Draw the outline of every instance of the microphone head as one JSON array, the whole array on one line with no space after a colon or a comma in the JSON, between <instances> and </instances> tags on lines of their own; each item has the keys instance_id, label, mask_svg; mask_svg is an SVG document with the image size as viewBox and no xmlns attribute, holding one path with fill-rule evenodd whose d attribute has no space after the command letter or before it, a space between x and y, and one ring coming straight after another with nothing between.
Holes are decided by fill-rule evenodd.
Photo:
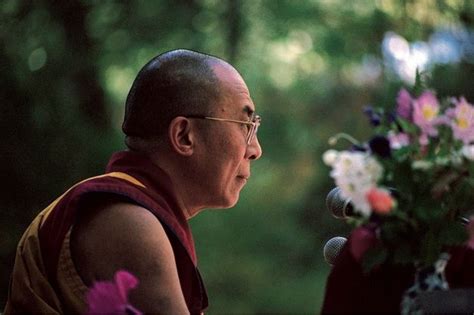
<instances>
[{"instance_id":1,"label":"microphone head","mask_svg":"<svg viewBox=\"0 0 474 315\"><path fill-rule=\"evenodd\" d=\"M471 221L467 218L460 216L458 216L458 220L463 226L467 226L470 222Z\"/></svg>"},{"instance_id":2,"label":"microphone head","mask_svg":"<svg viewBox=\"0 0 474 315\"><path fill-rule=\"evenodd\" d=\"M344 219L348 217L353 215L353 207L350 199L346 199L342 197L341 193L341 189L338 187L334 187L328 194L326 200L326 204L327 208L333 215L335 217L339 219Z\"/></svg>"},{"instance_id":3,"label":"microphone head","mask_svg":"<svg viewBox=\"0 0 474 315\"><path fill-rule=\"evenodd\" d=\"M334 265L339 254L341 250L347 241L347 238L339 236L335 237L334 237L327 241L324 247L323 251L324 257L327 263L332 266Z\"/></svg>"}]
</instances>

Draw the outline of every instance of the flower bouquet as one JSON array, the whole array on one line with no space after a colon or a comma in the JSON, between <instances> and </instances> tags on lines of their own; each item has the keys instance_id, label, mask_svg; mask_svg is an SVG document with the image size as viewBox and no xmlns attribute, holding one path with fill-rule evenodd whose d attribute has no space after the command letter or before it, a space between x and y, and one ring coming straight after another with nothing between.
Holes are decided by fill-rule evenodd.
<instances>
[{"instance_id":1,"label":"flower bouquet","mask_svg":"<svg viewBox=\"0 0 474 315\"><path fill-rule=\"evenodd\" d=\"M347 134L339 134L329 140L333 145L340 139L348 139L352 144L351 149L339 151L332 149L324 152L323 161L332 168L330 175L340 189L340 194L353 204L355 215L346 221L357 227L355 231L364 234L365 245L353 241L352 255L361 259L363 268L367 271L380 264L411 264L418 269L428 267L444 268L447 257L450 247L466 244L469 238L469 228L461 222L474 206L474 107L463 97L439 100L435 92L426 88L417 73L416 83L410 92L403 88L399 92L393 109L368 107L364 110L374 128L374 135L368 142L360 143Z\"/></svg>"}]
</instances>

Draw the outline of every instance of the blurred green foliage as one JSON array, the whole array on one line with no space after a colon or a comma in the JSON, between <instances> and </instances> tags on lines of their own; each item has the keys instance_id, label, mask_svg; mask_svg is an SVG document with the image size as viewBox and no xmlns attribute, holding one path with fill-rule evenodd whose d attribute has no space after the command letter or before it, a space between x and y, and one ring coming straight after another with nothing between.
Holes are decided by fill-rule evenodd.
<instances>
[{"instance_id":1,"label":"blurred green foliage","mask_svg":"<svg viewBox=\"0 0 474 315\"><path fill-rule=\"evenodd\" d=\"M188 48L220 56L234 64L246 79L263 122L258 135L265 154L254 166L252 179L241 195L241 201L233 210L208 211L191 220L201 267L210 296L209 314L318 313L329 268L322 258L322 246L331 236L348 234L346 225L335 220L324 207L325 196L333 186L320 155L328 148L327 139L338 132L349 132L363 140L368 133L368 126L360 111L363 106L374 102L392 104L401 82L385 68L382 60L381 43L386 32L393 31L409 40L425 40L440 25L461 25L472 30L474 16L472 0L297 0L131 0L117 1L3 0L0 4L0 133L1 137L0 172L4 183L0 195L0 306L5 301L9 278L17 242L31 219L68 186L85 177L101 173L110 153L124 148L120 128L124 100L135 74L145 62L157 54L175 48ZM473 63L465 60L460 63L435 67L432 72L432 84L444 95L464 94L472 103ZM373 60L381 72L373 78L360 72L362 63Z\"/></svg>"}]
</instances>

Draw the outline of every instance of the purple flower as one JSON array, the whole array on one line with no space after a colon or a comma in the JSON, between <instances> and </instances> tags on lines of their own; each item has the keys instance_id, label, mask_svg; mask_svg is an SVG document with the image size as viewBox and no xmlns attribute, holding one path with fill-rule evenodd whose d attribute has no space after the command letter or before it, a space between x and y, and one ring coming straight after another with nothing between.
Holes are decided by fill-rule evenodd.
<instances>
[{"instance_id":1,"label":"purple flower","mask_svg":"<svg viewBox=\"0 0 474 315\"><path fill-rule=\"evenodd\" d=\"M369 142L369 146L372 152L383 158L387 158L391 156L391 151L390 144L389 140L385 137L381 136L374 136Z\"/></svg>"},{"instance_id":2,"label":"purple flower","mask_svg":"<svg viewBox=\"0 0 474 315\"><path fill-rule=\"evenodd\" d=\"M458 100L454 99L455 108L451 108L446 111L447 116L450 118L449 124L452 129L454 138L460 140L465 144L469 144L474 141L474 108L472 104L468 103L464 97L462 97Z\"/></svg>"},{"instance_id":3,"label":"purple flower","mask_svg":"<svg viewBox=\"0 0 474 315\"><path fill-rule=\"evenodd\" d=\"M438 131L436 126L440 124L445 123L445 118L438 115L440 107L438 101L433 93L426 91L417 99L413 103L413 122L421 129L420 144L425 145L428 143L428 136L434 137L438 135Z\"/></svg>"},{"instance_id":4,"label":"purple flower","mask_svg":"<svg viewBox=\"0 0 474 315\"><path fill-rule=\"evenodd\" d=\"M363 110L363 111L368 117L370 121L370 123L374 126L379 126L381 122L381 116L379 113L375 112L372 106L365 106Z\"/></svg>"},{"instance_id":5,"label":"purple flower","mask_svg":"<svg viewBox=\"0 0 474 315\"><path fill-rule=\"evenodd\" d=\"M396 114L405 119L410 121L412 120L413 104L413 99L409 93L409 92L404 89L401 89L398 94L397 99L397 107Z\"/></svg>"},{"instance_id":6,"label":"purple flower","mask_svg":"<svg viewBox=\"0 0 474 315\"><path fill-rule=\"evenodd\" d=\"M124 270L120 270L115 273L114 281L99 281L94 283L94 284L89 290L86 295L86 299L88 306L87 314L108 314L127 315L134 314L138 315L143 314L128 303L128 292L138 285L138 279L130 273Z\"/></svg>"}]
</instances>

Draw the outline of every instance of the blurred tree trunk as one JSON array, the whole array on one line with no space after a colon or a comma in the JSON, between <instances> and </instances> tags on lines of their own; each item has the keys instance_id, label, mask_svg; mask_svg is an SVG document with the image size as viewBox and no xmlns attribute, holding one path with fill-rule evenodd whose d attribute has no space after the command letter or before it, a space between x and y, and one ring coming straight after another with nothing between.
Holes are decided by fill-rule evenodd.
<instances>
[{"instance_id":1,"label":"blurred tree trunk","mask_svg":"<svg viewBox=\"0 0 474 315\"><path fill-rule=\"evenodd\" d=\"M242 4L241 0L227 0L226 19L228 25L228 29L226 38L228 61L231 63L235 63L238 57L239 52L239 48L242 37L243 31L243 27Z\"/></svg>"},{"instance_id":2,"label":"blurred tree trunk","mask_svg":"<svg viewBox=\"0 0 474 315\"><path fill-rule=\"evenodd\" d=\"M0 223L2 227L0 238L0 271L0 311L6 298L9 274L13 263L16 245L25 228L36 214L70 184L82 177L96 172L94 161L101 161L99 149L85 147L99 134L103 136L109 125L104 92L100 85L94 45L87 31L86 18L90 9L79 1L32 1L26 0L17 2L0 12L0 72L0 97L2 109L0 116L0 133L2 137L2 150L0 156L0 173L5 182L0 194ZM44 55L43 64L37 69L30 63L35 51L42 51Z\"/></svg>"},{"instance_id":3,"label":"blurred tree trunk","mask_svg":"<svg viewBox=\"0 0 474 315\"><path fill-rule=\"evenodd\" d=\"M66 42L72 54L69 58L72 66L69 68L71 78L77 91L76 95L80 95L79 105L80 109L94 126L101 129L105 129L109 126L109 122L103 90L98 79L98 72L96 60L95 47L92 42L88 33L86 23L86 19L90 8L85 5L80 1L67 1L58 0L54 1L47 1L48 9L62 26L65 33Z\"/></svg>"}]
</instances>

